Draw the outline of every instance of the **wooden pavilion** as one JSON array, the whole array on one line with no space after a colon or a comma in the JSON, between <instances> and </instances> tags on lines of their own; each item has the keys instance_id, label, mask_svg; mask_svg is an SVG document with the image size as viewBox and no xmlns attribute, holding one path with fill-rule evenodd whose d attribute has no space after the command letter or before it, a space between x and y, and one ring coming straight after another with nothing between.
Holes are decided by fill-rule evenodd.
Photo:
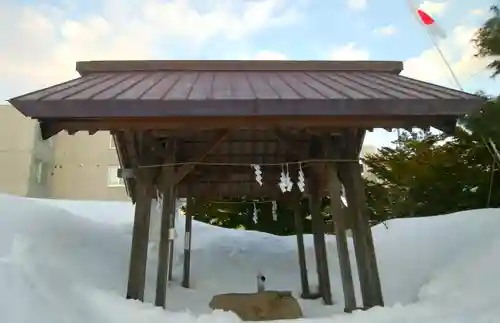
<instances>
[{"instance_id":1,"label":"wooden pavilion","mask_svg":"<svg viewBox=\"0 0 500 323\"><path fill-rule=\"evenodd\" d=\"M372 236L366 213L365 196L359 161L359 152L366 131L375 128L433 127L446 131L452 130L458 117L471 112L480 107L484 100L477 96L400 76L402 62L367 61L92 61L76 63L80 78L11 99L10 103L24 115L38 120L43 138L47 139L64 130L71 134L80 131L110 131L114 136L121 166L121 175L126 181L128 191L136 206L127 294L128 298L143 300L151 201L160 191L163 201L156 296L155 305L164 306L173 244L173 213L175 197L193 197L196 202L238 197L249 199L263 197L296 205L303 194L296 189L289 193L282 193L277 184L283 165L301 166L304 171L313 224L316 264L321 296L326 304L332 304L324 235L324 224L320 217L320 198L327 195L331 197L331 209L334 216L338 252L346 312L355 309L356 303L345 232L345 219L342 214L340 196L343 185L348 203L348 221L352 226L356 257L362 295L363 307L384 306ZM297 235L303 292L308 290L303 241ZM262 165L263 185L257 184L251 164ZM184 286L189 286L189 256L186 261ZM192 214L195 204L189 202L188 215ZM190 235L188 231L186 248L190 247Z\"/></svg>"}]
</instances>

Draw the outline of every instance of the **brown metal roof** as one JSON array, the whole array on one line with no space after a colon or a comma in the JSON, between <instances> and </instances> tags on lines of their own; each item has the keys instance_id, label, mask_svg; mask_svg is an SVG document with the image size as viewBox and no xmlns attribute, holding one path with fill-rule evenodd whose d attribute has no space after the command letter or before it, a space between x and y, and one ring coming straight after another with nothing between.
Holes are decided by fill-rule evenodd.
<instances>
[{"instance_id":1,"label":"brown metal roof","mask_svg":"<svg viewBox=\"0 0 500 323\"><path fill-rule=\"evenodd\" d=\"M457 116L469 113L480 105L482 101L480 97L412 79L398 75L403 65L399 62L343 62L239 61L116 61L112 62L77 62L77 69L84 76L67 82L11 99L10 103L25 115L36 118L69 118L203 116L267 116L274 115L347 116L377 115L384 116L417 116L430 115Z\"/></svg>"}]
</instances>

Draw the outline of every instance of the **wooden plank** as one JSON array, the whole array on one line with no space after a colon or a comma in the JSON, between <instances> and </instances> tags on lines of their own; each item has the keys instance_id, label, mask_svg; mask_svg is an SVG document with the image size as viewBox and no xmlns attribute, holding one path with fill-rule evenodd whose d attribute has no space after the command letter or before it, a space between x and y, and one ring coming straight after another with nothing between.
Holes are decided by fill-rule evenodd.
<instances>
[{"instance_id":1,"label":"wooden plank","mask_svg":"<svg viewBox=\"0 0 500 323\"><path fill-rule=\"evenodd\" d=\"M138 170L136 176L137 180L136 189L136 201L131 252L130 260L128 284L126 298L144 301L147 256L149 236L151 201L152 192L153 188L152 183L152 179L146 170Z\"/></svg>"},{"instance_id":2,"label":"wooden plank","mask_svg":"<svg viewBox=\"0 0 500 323\"><path fill-rule=\"evenodd\" d=\"M162 168L161 181L161 187L163 199L162 213L161 216L160 239L158 254L158 262L157 277L156 292L155 305L160 306L165 308L166 302L166 294L170 255L170 231L172 215L174 208L175 201L173 175L174 171L173 167L166 166ZM172 144L169 148L170 153L169 160L171 162L175 160L175 145Z\"/></svg>"},{"instance_id":3,"label":"wooden plank","mask_svg":"<svg viewBox=\"0 0 500 323\"><path fill-rule=\"evenodd\" d=\"M310 291L307 272L307 266L305 252L303 232L303 214L301 206L301 196L297 191L293 197L293 210L295 223L296 237L297 241L298 257L299 264L302 293L301 298L310 298L311 293Z\"/></svg>"},{"instance_id":4,"label":"wooden plank","mask_svg":"<svg viewBox=\"0 0 500 323\"><path fill-rule=\"evenodd\" d=\"M199 154L195 160L200 163L220 142L227 134L229 130L225 129L224 130L220 130L216 133L214 138L209 142L203 152ZM174 182L176 184L180 183L194 168L197 165L193 164L185 164L180 167L176 172Z\"/></svg>"},{"instance_id":5,"label":"wooden plank","mask_svg":"<svg viewBox=\"0 0 500 323\"><path fill-rule=\"evenodd\" d=\"M185 216L185 227L184 250L184 256L183 273L182 286L186 288L190 288L190 275L191 253L192 229L192 220L196 213L195 204L194 198L191 197L187 199L186 211ZM199 207L199 201L197 201L196 206Z\"/></svg>"}]
</instances>

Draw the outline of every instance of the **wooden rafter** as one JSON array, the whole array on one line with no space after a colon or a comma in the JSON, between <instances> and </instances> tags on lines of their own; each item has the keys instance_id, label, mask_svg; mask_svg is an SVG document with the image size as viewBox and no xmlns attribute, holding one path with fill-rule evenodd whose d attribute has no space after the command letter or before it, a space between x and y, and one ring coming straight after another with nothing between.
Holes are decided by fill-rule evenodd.
<instances>
[{"instance_id":1,"label":"wooden rafter","mask_svg":"<svg viewBox=\"0 0 500 323\"><path fill-rule=\"evenodd\" d=\"M196 166L196 163L202 162L211 151L217 147L217 146L224 138L228 133L227 129L217 131L214 138L209 142L208 142L206 147L203 152L199 154L195 160L195 163L191 163L183 165L176 171L174 182L176 185L182 181Z\"/></svg>"}]
</instances>

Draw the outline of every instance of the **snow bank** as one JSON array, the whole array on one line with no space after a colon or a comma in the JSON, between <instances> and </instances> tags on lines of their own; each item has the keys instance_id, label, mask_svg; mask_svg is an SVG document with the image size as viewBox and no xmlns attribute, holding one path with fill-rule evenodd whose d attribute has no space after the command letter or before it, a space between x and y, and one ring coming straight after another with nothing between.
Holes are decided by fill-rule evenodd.
<instances>
[{"instance_id":1,"label":"snow bank","mask_svg":"<svg viewBox=\"0 0 500 323\"><path fill-rule=\"evenodd\" d=\"M192 290L179 287L182 270L182 248L183 216L177 216L179 236L176 243L174 278L167 295L168 310L164 311L151 305L124 299L128 266L133 207L130 203L66 201L31 199L0 195L0 287L0 321L9 323L40 322L180 322L240 322L232 313L211 312L207 305L214 293L255 291L255 273L260 269L268 278L268 287L299 292L299 278L296 254L295 237L278 237L262 233L218 228L198 222L193 223ZM343 300L334 237L328 237L327 244L334 299L338 304L329 307L321 305L320 301L300 301L306 317L302 322L472 322L495 322L500 316L499 280L495 278L500 270L500 236L497 232L500 225L500 210L477 210L430 218L397 220L373 229L385 299L388 306L348 315L341 313ZM146 300L153 300L157 254L156 233L160 213L154 210L152 236L148 263ZM316 284L312 238L306 236L306 247L310 283Z\"/></svg>"}]
</instances>

